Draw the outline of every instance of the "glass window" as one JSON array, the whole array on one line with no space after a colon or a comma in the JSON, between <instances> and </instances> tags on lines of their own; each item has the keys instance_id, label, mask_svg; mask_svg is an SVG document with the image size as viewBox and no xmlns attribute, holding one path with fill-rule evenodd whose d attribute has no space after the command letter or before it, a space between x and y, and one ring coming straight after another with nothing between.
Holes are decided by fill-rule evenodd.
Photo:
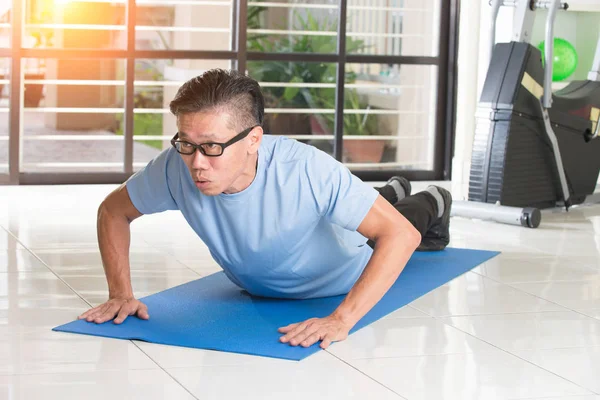
<instances>
[{"instance_id":1,"label":"glass window","mask_svg":"<svg viewBox=\"0 0 600 400\"><path fill-rule=\"evenodd\" d=\"M367 4L360 0L349 0L347 14L347 41L346 50L348 54L396 55L407 56L438 56L441 0L373 0Z\"/></svg>"},{"instance_id":2,"label":"glass window","mask_svg":"<svg viewBox=\"0 0 600 400\"><path fill-rule=\"evenodd\" d=\"M376 64L348 64L346 72L344 115L344 154L343 159L352 168L363 169L409 169L428 170L433 169L433 153L435 140L437 93L437 67L426 65L397 65L393 66Z\"/></svg>"},{"instance_id":3,"label":"glass window","mask_svg":"<svg viewBox=\"0 0 600 400\"><path fill-rule=\"evenodd\" d=\"M9 73L11 60L7 58L2 58L0 61L0 174L8 174L9 170L8 158L9 156L9 106L10 86Z\"/></svg>"},{"instance_id":4,"label":"glass window","mask_svg":"<svg viewBox=\"0 0 600 400\"><path fill-rule=\"evenodd\" d=\"M225 0L205 1L179 0L175 1L163 0L137 0L136 5L136 48L142 50L219 50L224 51L232 49L232 22L233 2Z\"/></svg>"},{"instance_id":5,"label":"glass window","mask_svg":"<svg viewBox=\"0 0 600 400\"><path fill-rule=\"evenodd\" d=\"M21 149L23 156L22 171L27 172L122 172L124 156L123 126L124 72L125 64L124 60L107 59L30 59L22 59L22 66L24 74L23 96L24 110L21 123L24 135Z\"/></svg>"},{"instance_id":6,"label":"glass window","mask_svg":"<svg viewBox=\"0 0 600 400\"><path fill-rule=\"evenodd\" d=\"M337 53L337 30L339 7L336 1L304 1L280 1L264 3L253 1L248 2L248 29L247 34L248 42L247 47L249 51L287 53L293 52L304 53Z\"/></svg>"},{"instance_id":7,"label":"glass window","mask_svg":"<svg viewBox=\"0 0 600 400\"><path fill-rule=\"evenodd\" d=\"M336 63L292 62L264 61L266 62L247 62L248 75L259 81L265 100L265 114L264 129L267 134L284 135L314 145L331 154L333 150L333 132L330 128L329 123L335 117Z\"/></svg>"},{"instance_id":8,"label":"glass window","mask_svg":"<svg viewBox=\"0 0 600 400\"><path fill-rule=\"evenodd\" d=\"M75 49L79 48L96 49L126 49L126 10L124 0L110 1L70 1L26 0L24 35L22 39L22 47L27 48L61 48Z\"/></svg>"}]
</instances>

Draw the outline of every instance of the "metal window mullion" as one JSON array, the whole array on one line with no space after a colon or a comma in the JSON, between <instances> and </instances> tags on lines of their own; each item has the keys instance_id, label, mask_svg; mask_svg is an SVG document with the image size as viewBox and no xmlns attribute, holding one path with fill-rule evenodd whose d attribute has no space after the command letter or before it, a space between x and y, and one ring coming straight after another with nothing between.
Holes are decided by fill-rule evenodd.
<instances>
[{"instance_id":1,"label":"metal window mullion","mask_svg":"<svg viewBox=\"0 0 600 400\"><path fill-rule=\"evenodd\" d=\"M450 19L452 7L451 1L440 1L440 19L439 32L440 38L438 42L438 52L437 89L436 93L437 97L436 108L434 152L433 153L433 169L436 179L448 179L446 166L450 161L447 159L452 156L448 153L450 145L448 135L452 133L446 131L447 127L445 123L449 117L447 114L448 97L449 90L448 86L450 33Z\"/></svg>"},{"instance_id":2,"label":"metal window mullion","mask_svg":"<svg viewBox=\"0 0 600 400\"><path fill-rule=\"evenodd\" d=\"M235 49L237 52L237 65L236 67L239 72L245 73L247 65L247 27L248 5L248 0L237 0L237 7L236 14L237 18L236 22L237 30L237 36Z\"/></svg>"},{"instance_id":3,"label":"metal window mullion","mask_svg":"<svg viewBox=\"0 0 600 400\"><path fill-rule=\"evenodd\" d=\"M334 145L334 156L338 161L342 161L343 151L343 145L344 99L345 77L346 51L346 35L347 13L347 0L340 0L339 12L337 51L338 55L337 66L337 84L335 100L335 125L334 134L335 138Z\"/></svg>"},{"instance_id":4,"label":"metal window mullion","mask_svg":"<svg viewBox=\"0 0 600 400\"><path fill-rule=\"evenodd\" d=\"M135 0L127 0L127 51L125 85L124 140L124 173L129 174L133 173L133 149L134 143L133 139L134 133L134 91L135 69L135 35L136 13L136 5Z\"/></svg>"},{"instance_id":5,"label":"metal window mullion","mask_svg":"<svg viewBox=\"0 0 600 400\"><path fill-rule=\"evenodd\" d=\"M13 0L11 16L11 47L10 96L9 123L9 183L15 185L19 184L20 169L21 161L21 143L22 129L21 125L22 99L21 93L22 85L21 50L22 43L23 13L23 0Z\"/></svg>"},{"instance_id":6,"label":"metal window mullion","mask_svg":"<svg viewBox=\"0 0 600 400\"><path fill-rule=\"evenodd\" d=\"M237 7L235 3L231 3L231 17L230 21L231 27L231 34L230 41L231 39L230 48L233 51L235 51L237 47L238 34L239 26L238 28L237 17L238 13L237 12Z\"/></svg>"}]
</instances>

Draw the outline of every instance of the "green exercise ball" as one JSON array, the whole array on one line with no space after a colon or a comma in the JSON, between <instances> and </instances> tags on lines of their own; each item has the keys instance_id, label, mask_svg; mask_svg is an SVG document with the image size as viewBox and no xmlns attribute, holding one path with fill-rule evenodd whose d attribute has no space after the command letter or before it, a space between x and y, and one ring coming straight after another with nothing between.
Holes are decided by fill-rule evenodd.
<instances>
[{"instance_id":1,"label":"green exercise ball","mask_svg":"<svg viewBox=\"0 0 600 400\"><path fill-rule=\"evenodd\" d=\"M574 73L578 64L578 55L573 45L565 39L559 38L554 38L553 61L553 81L561 81L566 79ZM543 40L538 47L542 53L542 60L544 63L544 51L545 43Z\"/></svg>"}]
</instances>

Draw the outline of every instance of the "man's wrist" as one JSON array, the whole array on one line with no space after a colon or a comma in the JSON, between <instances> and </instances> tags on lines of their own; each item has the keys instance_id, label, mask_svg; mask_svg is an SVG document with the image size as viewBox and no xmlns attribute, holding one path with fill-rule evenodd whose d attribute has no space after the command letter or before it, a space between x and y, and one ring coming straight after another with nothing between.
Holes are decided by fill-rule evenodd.
<instances>
[{"instance_id":1,"label":"man's wrist","mask_svg":"<svg viewBox=\"0 0 600 400\"><path fill-rule=\"evenodd\" d=\"M350 311L345 309L342 305L331 314L331 316L341 322L345 326L350 330L358 321L356 318Z\"/></svg>"},{"instance_id":2,"label":"man's wrist","mask_svg":"<svg viewBox=\"0 0 600 400\"><path fill-rule=\"evenodd\" d=\"M109 290L109 298L112 299L117 299L115 298L122 299L129 299L134 298L133 291L131 290Z\"/></svg>"}]
</instances>

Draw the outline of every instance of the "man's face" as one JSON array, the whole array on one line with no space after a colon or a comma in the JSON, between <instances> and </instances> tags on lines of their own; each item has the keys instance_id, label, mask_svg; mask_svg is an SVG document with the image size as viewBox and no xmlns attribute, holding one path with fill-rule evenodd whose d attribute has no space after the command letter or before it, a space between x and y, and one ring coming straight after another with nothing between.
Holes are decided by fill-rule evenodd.
<instances>
[{"instance_id":1,"label":"man's face","mask_svg":"<svg viewBox=\"0 0 600 400\"><path fill-rule=\"evenodd\" d=\"M197 187L203 194L212 196L224 193L234 193L244 189L253 181L256 155L262 136L262 129L258 127L253 129L247 137L225 148L223 154L217 157L204 156L198 149L191 155L180 155L185 163ZM200 144L209 142L220 143L225 143L235 137L239 132L228 127L229 115L209 112L199 112L177 116L177 123L180 140L196 144Z\"/></svg>"}]
</instances>

